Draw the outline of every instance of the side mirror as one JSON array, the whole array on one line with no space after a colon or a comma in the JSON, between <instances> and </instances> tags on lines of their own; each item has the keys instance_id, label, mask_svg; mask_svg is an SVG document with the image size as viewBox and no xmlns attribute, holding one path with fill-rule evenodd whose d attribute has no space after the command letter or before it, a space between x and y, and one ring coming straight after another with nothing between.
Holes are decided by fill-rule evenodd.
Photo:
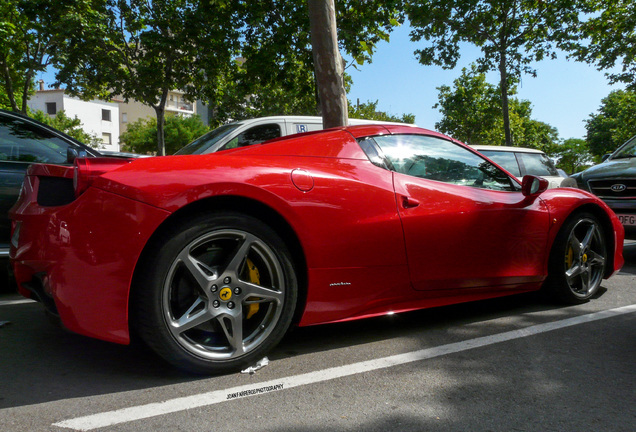
<instances>
[{"instance_id":1,"label":"side mirror","mask_svg":"<svg viewBox=\"0 0 636 432\"><path fill-rule=\"evenodd\" d=\"M87 152L84 150L78 149L74 147L68 147L67 150L67 163L72 163L78 158L82 158L87 157Z\"/></svg>"},{"instance_id":2,"label":"side mirror","mask_svg":"<svg viewBox=\"0 0 636 432\"><path fill-rule=\"evenodd\" d=\"M522 192L524 196L535 196L542 193L548 189L549 183L546 179L539 177L531 175L525 175L522 180Z\"/></svg>"},{"instance_id":3,"label":"side mirror","mask_svg":"<svg viewBox=\"0 0 636 432\"><path fill-rule=\"evenodd\" d=\"M604 162L612 155L610 154L604 154L602 157L602 162Z\"/></svg>"}]
</instances>

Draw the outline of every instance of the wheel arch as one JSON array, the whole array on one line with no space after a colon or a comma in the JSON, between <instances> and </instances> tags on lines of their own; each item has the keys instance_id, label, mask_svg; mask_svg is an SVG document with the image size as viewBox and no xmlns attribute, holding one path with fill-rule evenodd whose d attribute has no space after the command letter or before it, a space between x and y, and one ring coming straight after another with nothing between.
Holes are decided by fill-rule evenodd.
<instances>
[{"instance_id":1,"label":"wheel arch","mask_svg":"<svg viewBox=\"0 0 636 432\"><path fill-rule=\"evenodd\" d=\"M608 263L614 263L616 247L616 239L614 234L614 230L612 222L606 211L598 205L594 203L586 203L573 209L563 221L558 230L557 233L561 231L568 221L582 213L587 212L595 216L599 221L605 237L607 253L607 259ZM607 278L613 274L613 264L607 264L603 277Z\"/></svg>"},{"instance_id":2,"label":"wheel arch","mask_svg":"<svg viewBox=\"0 0 636 432\"><path fill-rule=\"evenodd\" d=\"M282 215L271 207L259 201L249 198L238 196L215 196L193 202L181 208L169 216L155 231L148 240L141 253L134 270L128 301L128 314L130 323L134 311L130 304L134 301L135 290L141 285L139 278L143 272L144 266L149 265L149 257L153 250L160 245L167 232L184 220L199 214L218 212L235 212L258 218L268 225L278 234L289 249L292 257L298 283L298 296L292 324L296 324L300 321L306 305L307 295L308 273L306 260L304 251L297 233Z\"/></svg>"}]
</instances>

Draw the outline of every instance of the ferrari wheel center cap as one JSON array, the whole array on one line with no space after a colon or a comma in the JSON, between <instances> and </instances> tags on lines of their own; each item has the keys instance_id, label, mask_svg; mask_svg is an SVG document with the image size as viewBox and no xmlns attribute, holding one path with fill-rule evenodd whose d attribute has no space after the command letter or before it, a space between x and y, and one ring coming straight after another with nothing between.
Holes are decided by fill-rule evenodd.
<instances>
[{"instance_id":1,"label":"ferrari wheel center cap","mask_svg":"<svg viewBox=\"0 0 636 432\"><path fill-rule=\"evenodd\" d=\"M226 301L230 300L232 296L232 292L231 288L228 287L222 288L219 293L219 298L220 296L221 300Z\"/></svg>"}]
</instances>

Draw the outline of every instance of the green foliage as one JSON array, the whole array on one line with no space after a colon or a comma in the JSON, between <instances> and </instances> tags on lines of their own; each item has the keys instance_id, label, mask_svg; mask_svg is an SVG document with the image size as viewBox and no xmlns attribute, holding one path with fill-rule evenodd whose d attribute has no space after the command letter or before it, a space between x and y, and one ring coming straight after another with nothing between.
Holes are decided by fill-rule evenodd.
<instances>
[{"instance_id":1,"label":"green foliage","mask_svg":"<svg viewBox=\"0 0 636 432\"><path fill-rule=\"evenodd\" d=\"M473 65L470 71L464 68L460 77L453 82L453 87L445 86L438 87L439 93L439 102L433 107L439 109L443 116L441 120L434 126L440 131L469 144L494 145L505 145L504 125L501 116L501 102L499 89L486 81L485 75ZM510 112L510 123L515 145L522 147L538 148L544 151L558 141L558 134L556 129L547 124L531 118L532 111L530 101L511 98L509 102ZM510 94L516 94L516 85L511 85Z\"/></svg>"},{"instance_id":2,"label":"green foliage","mask_svg":"<svg viewBox=\"0 0 636 432\"><path fill-rule=\"evenodd\" d=\"M98 137L87 132L83 129L83 125L77 115L73 118L68 117L63 110L57 112L55 116L53 117L39 110L30 116L39 121L65 133L70 136L85 144L98 149L101 143Z\"/></svg>"},{"instance_id":3,"label":"green foliage","mask_svg":"<svg viewBox=\"0 0 636 432\"><path fill-rule=\"evenodd\" d=\"M236 25L242 28L239 62L234 62L226 70L226 78L220 78L217 86L207 87L206 96L215 115L214 123L220 124L233 120L269 115L317 115L319 104L315 80L307 2L273 2L269 0L244 0L232 3L237 15ZM353 57L358 64L369 62L378 42L388 40L390 31L402 22L403 0L338 0L336 5L339 45L340 49Z\"/></svg>"},{"instance_id":4,"label":"green foliage","mask_svg":"<svg viewBox=\"0 0 636 432\"><path fill-rule=\"evenodd\" d=\"M53 62L53 57L59 54L64 42L68 38L70 29L76 28L83 21L87 11L91 11L92 0L57 0L53 2L49 0L0 0L0 71L0 85L3 89L2 105L26 114L27 110L27 101L34 88L34 78L38 72L44 71Z\"/></svg>"},{"instance_id":5,"label":"green foliage","mask_svg":"<svg viewBox=\"0 0 636 432\"><path fill-rule=\"evenodd\" d=\"M632 0L583 0L587 19L580 23L578 27L578 38L565 46L577 59L591 63L595 63L600 70L611 70L607 75L611 83L627 83L627 88L636 91L636 31L636 2Z\"/></svg>"},{"instance_id":6,"label":"green foliage","mask_svg":"<svg viewBox=\"0 0 636 432\"><path fill-rule=\"evenodd\" d=\"M608 96L601 101L601 106L597 114L591 114L590 119L586 120L586 125L587 135L586 139L592 154L600 157L605 154L612 152L630 138L636 134L636 91L614 90Z\"/></svg>"},{"instance_id":7,"label":"green foliage","mask_svg":"<svg viewBox=\"0 0 636 432\"><path fill-rule=\"evenodd\" d=\"M349 118L374 120L406 123L411 124L415 124L415 115L410 113L408 114L404 114L400 117L377 110L378 101L373 102L369 101L359 104L348 103L348 110Z\"/></svg>"},{"instance_id":8,"label":"green foliage","mask_svg":"<svg viewBox=\"0 0 636 432\"><path fill-rule=\"evenodd\" d=\"M55 62L59 72L56 79L65 85L69 93L85 98L119 96L126 100L133 99L155 108L158 122L158 152L162 154L164 108L168 91L178 89L185 91L190 101L199 98L208 101L215 123L223 123L229 120L268 114L314 114L317 107L307 8L306 2L273 2L269 0L193 0L165 0L149 2L145 0L94 0L96 13L87 18L82 26L74 28ZM337 7L340 30L340 47L355 58L367 60L376 42L388 39L388 31L402 19L399 13L403 0L340 0Z\"/></svg>"},{"instance_id":9,"label":"green foliage","mask_svg":"<svg viewBox=\"0 0 636 432\"><path fill-rule=\"evenodd\" d=\"M545 152L550 156L558 160L557 167L562 169L570 175L579 172L583 170L593 163L593 159L586 141L582 139L570 138L561 143L554 146L548 151Z\"/></svg>"},{"instance_id":10,"label":"green foliage","mask_svg":"<svg viewBox=\"0 0 636 432\"><path fill-rule=\"evenodd\" d=\"M568 25L577 20L577 0L555 0L547 1L525 0L510 1L492 0L432 0L424 2L407 2L407 15L414 29L411 34L412 41L427 40L430 44L416 51L419 61L427 66L433 64L448 68L454 68L460 56L460 43L465 42L478 46L482 52L482 57L477 60L479 71L499 71L500 77L501 105L506 143L512 145L512 121L509 117L508 97L510 81L518 79L523 72L536 76L536 72L531 66L532 62L555 56L555 44L566 36Z\"/></svg>"},{"instance_id":11,"label":"green foliage","mask_svg":"<svg viewBox=\"0 0 636 432\"><path fill-rule=\"evenodd\" d=\"M198 116L186 117L172 115L166 117L165 126L165 142L167 154L172 154L190 142L207 132L209 129L201 120ZM142 154L155 154L157 147L157 123L156 119L146 118L148 119L140 119L128 125L127 130L120 137L120 141L122 145L122 150Z\"/></svg>"}]
</instances>

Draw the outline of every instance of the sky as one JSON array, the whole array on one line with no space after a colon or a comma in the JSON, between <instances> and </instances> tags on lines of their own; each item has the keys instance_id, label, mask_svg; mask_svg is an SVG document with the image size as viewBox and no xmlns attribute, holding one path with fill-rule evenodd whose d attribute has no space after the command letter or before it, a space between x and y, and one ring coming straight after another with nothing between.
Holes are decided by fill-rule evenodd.
<instances>
[{"instance_id":1,"label":"sky","mask_svg":"<svg viewBox=\"0 0 636 432\"><path fill-rule=\"evenodd\" d=\"M416 125L429 129L435 129L435 123L442 119L438 110L432 108L438 101L438 87L442 85L452 86L454 80L460 76L462 67L469 67L480 55L479 49L471 45L466 45L462 48L460 61L454 70L445 70L440 67L420 65L413 52L425 42L411 42L409 38L410 26L404 25L391 32L390 42L381 42L373 56L372 63L359 66L357 70L350 66L346 71L354 80L347 98L353 103L379 100L378 109L397 116L410 113L415 115ZM590 114L597 113L603 99L613 90L623 86L610 86L604 73L584 63L565 60L565 53L559 53L557 60L546 60L532 65L537 71L537 77L523 75L515 97L531 101L532 107L532 118L557 128L560 139L585 138L586 133L584 120L589 119ZM487 74L489 84L498 85L499 79L498 71Z\"/></svg>"},{"instance_id":2,"label":"sky","mask_svg":"<svg viewBox=\"0 0 636 432\"><path fill-rule=\"evenodd\" d=\"M414 114L417 126L435 130L435 123L441 120L440 111L432 108L438 101L438 87L442 85L452 86L454 80L460 76L462 67L468 68L480 55L479 49L472 45L464 45L460 53L461 57L455 69L445 70L437 66L424 66L417 61L414 51L424 43L411 42L409 37L410 27L407 23L391 32L389 42L379 42L371 63L345 69L354 82L347 97L353 104L359 99L360 103L378 101L377 109L399 117L403 114ZM586 133L584 121L600 109L601 101L613 90L624 86L610 86L604 72L597 71L595 67L583 63L565 60L565 53L559 53L557 60L546 60L532 65L537 71L537 78L523 74L516 98L530 101L532 105L532 118L557 128L560 139L585 138ZM39 75L37 79L43 79L47 88L54 80L53 69ZM489 72L486 79L490 84L498 85L499 77L498 72Z\"/></svg>"}]
</instances>

